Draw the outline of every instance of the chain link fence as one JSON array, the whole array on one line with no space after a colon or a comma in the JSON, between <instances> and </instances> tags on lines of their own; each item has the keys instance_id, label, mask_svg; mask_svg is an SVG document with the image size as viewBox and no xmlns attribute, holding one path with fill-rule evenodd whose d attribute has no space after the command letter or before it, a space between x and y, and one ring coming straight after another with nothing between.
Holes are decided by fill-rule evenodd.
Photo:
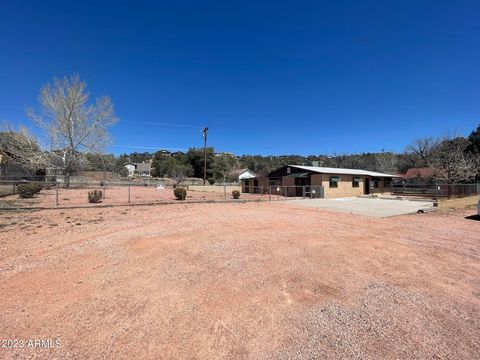
<instances>
[{"instance_id":1,"label":"chain link fence","mask_svg":"<svg viewBox=\"0 0 480 360\"><path fill-rule=\"evenodd\" d=\"M394 195L415 196L426 197L434 199L445 198L456 198L480 195L480 183L472 184L407 184L395 184L392 188L392 192Z\"/></svg>"},{"instance_id":2,"label":"chain link fence","mask_svg":"<svg viewBox=\"0 0 480 360\"><path fill-rule=\"evenodd\" d=\"M70 184L67 188L63 183L49 182L35 182L41 183L43 187L41 191L30 198L21 198L18 193L18 185L31 183L27 181L2 181L0 185L0 208L54 208L59 207L66 208L73 207L129 205L139 204L172 203L179 202L174 195L174 186L166 185L159 183L111 183L105 182L76 184ZM285 186L251 187L243 193L240 185L220 184L203 186L195 185L184 185L178 186L187 189L187 198L181 202L227 202L250 201L271 201L322 198L324 193L322 186ZM93 203L89 201L89 194L95 191L101 192L98 201ZM238 191L241 196L236 200L233 195L233 191Z\"/></svg>"}]
</instances>

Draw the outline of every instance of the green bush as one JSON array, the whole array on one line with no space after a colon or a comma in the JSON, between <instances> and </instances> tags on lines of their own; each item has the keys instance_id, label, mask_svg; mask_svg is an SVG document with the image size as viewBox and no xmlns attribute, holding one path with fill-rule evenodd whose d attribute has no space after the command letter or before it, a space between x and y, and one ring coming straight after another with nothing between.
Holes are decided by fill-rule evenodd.
<instances>
[{"instance_id":1,"label":"green bush","mask_svg":"<svg viewBox=\"0 0 480 360\"><path fill-rule=\"evenodd\" d=\"M44 187L42 182L34 182L30 183L30 184L32 188L33 188L36 194L41 192L40 191L44 188Z\"/></svg>"},{"instance_id":2,"label":"green bush","mask_svg":"<svg viewBox=\"0 0 480 360\"><path fill-rule=\"evenodd\" d=\"M237 190L233 190L232 193L232 197L235 199L239 199L240 197L240 192Z\"/></svg>"},{"instance_id":3,"label":"green bush","mask_svg":"<svg viewBox=\"0 0 480 360\"><path fill-rule=\"evenodd\" d=\"M208 182L210 185L214 185L215 183L215 179L214 178L210 178L209 177Z\"/></svg>"},{"instance_id":4,"label":"green bush","mask_svg":"<svg viewBox=\"0 0 480 360\"><path fill-rule=\"evenodd\" d=\"M88 201L91 203L100 203L103 197L103 192L100 190L94 190L88 192Z\"/></svg>"},{"instance_id":5,"label":"green bush","mask_svg":"<svg viewBox=\"0 0 480 360\"><path fill-rule=\"evenodd\" d=\"M177 200L185 200L187 195L187 190L184 188L177 187L173 190L174 192L174 194Z\"/></svg>"},{"instance_id":6,"label":"green bush","mask_svg":"<svg viewBox=\"0 0 480 360\"><path fill-rule=\"evenodd\" d=\"M37 187L31 183L27 183L25 184L21 184L17 186L17 191L20 198L33 198L35 194L39 192L38 190L37 192Z\"/></svg>"}]
</instances>

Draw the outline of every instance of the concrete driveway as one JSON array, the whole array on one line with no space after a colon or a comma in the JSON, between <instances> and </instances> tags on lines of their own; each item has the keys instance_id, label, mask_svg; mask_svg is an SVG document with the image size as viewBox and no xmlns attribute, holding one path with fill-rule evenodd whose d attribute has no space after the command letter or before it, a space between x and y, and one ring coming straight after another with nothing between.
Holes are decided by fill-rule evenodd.
<instances>
[{"instance_id":1,"label":"concrete driveway","mask_svg":"<svg viewBox=\"0 0 480 360\"><path fill-rule=\"evenodd\" d=\"M433 202L427 201L396 200L373 198L358 198L354 197L352 198L311 199L297 200L285 202L288 204L292 204L309 207L320 208L360 215L375 217L379 218L400 215L415 213L419 210L431 210L433 207Z\"/></svg>"}]
</instances>

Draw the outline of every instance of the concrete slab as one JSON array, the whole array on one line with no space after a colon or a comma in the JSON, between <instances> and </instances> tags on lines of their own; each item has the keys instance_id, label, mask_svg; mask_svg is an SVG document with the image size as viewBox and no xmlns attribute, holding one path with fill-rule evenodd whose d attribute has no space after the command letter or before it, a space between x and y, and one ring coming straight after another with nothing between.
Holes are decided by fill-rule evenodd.
<instances>
[{"instance_id":1,"label":"concrete slab","mask_svg":"<svg viewBox=\"0 0 480 360\"><path fill-rule=\"evenodd\" d=\"M366 216L381 218L386 217L415 213L419 210L430 211L433 209L433 202L429 201L389 200L391 199L367 198L342 198L320 199L310 199L287 201L286 204L292 204L309 207L320 208Z\"/></svg>"}]
</instances>

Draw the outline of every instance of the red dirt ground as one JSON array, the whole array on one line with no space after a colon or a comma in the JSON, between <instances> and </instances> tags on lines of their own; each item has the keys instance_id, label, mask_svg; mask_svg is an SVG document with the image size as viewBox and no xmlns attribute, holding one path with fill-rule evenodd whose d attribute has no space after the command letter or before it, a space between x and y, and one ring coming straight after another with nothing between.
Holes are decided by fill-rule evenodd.
<instances>
[{"instance_id":1,"label":"red dirt ground","mask_svg":"<svg viewBox=\"0 0 480 360\"><path fill-rule=\"evenodd\" d=\"M279 203L185 204L158 206L50 210L25 213L0 213L0 267L1 281L0 304L0 339L60 339L62 347L47 349L0 348L0 358L117 359L238 359L315 359L319 358L406 359L418 358L475 359L480 352L480 222L466 219L467 212L424 214L378 219L300 207Z\"/></svg>"}]
</instances>

